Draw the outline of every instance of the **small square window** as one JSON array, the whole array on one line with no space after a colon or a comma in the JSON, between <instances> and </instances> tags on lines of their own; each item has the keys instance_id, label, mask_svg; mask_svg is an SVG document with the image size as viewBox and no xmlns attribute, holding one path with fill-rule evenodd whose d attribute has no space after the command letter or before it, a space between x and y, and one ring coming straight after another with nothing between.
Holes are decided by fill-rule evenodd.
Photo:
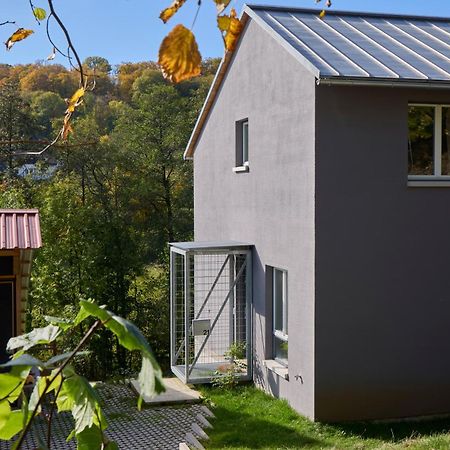
<instances>
[{"instance_id":1,"label":"small square window","mask_svg":"<svg viewBox=\"0 0 450 450\"><path fill-rule=\"evenodd\" d=\"M248 168L249 164L249 126L248 119L244 119L236 122L236 153L235 168Z\"/></svg>"},{"instance_id":2,"label":"small square window","mask_svg":"<svg viewBox=\"0 0 450 450\"><path fill-rule=\"evenodd\" d=\"M284 270L273 268L272 271L272 290L273 312L273 358L282 364L287 366L288 362L288 307L287 284L287 272Z\"/></svg>"}]
</instances>

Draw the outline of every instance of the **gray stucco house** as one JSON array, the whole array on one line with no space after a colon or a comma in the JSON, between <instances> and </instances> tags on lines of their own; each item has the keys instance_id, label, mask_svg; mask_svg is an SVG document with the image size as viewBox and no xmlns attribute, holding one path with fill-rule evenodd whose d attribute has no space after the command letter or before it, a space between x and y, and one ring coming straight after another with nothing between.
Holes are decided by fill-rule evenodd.
<instances>
[{"instance_id":1,"label":"gray stucco house","mask_svg":"<svg viewBox=\"0 0 450 450\"><path fill-rule=\"evenodd\" d=\"M450 265L447 253L450 247L450 19L369 14L329 11L323 21L315 10L246 6L242 16L245 26L236 52L225 55L185 153L185 159L194 159L195 242L247 242L251 256L248 265L252 302L247 325L251 332L251 377L263 388L287 400L296 410L315 420L330 421L403 417L450 413ZM186 289L195 291L195 286L184 281ZM187 336L190 326L184 323Z\"/></svg>"}]
</instances>

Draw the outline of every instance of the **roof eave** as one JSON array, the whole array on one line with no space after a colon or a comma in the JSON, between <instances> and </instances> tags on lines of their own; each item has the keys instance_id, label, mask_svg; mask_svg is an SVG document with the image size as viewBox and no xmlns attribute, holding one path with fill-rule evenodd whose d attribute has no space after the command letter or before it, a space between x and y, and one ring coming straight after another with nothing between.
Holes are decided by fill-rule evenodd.
<instances>
[{"instance_id":1,"label":"roof eave","mask_svg":"<svg viewBox=\"0 0 450 450\"><path fill-rule=\"evenodd\" d=\"M332 86L349 86L396 87L414 88L435 89L450 89L450 81L432 80L426 80L420 81L416 80L400 79L364 78L334 77L320 77L317 81L317 85Z\"/></svg>"},{"instance_id":2,"label":"roof eave","mask_svg":"<svg viewBox=\"0 0 450 450\"><path fill-rule=\"evenodd\" d=\"M219 66L206 98L195 125L183 155L184 160L193 160L195 149L203 128L221 85L232 59L234 52L226 51ZM246 27L249 17L248 12L244 9L240 19L244 28L238 40L237 45L238 46Z\"/></svg>"}]
</instances>

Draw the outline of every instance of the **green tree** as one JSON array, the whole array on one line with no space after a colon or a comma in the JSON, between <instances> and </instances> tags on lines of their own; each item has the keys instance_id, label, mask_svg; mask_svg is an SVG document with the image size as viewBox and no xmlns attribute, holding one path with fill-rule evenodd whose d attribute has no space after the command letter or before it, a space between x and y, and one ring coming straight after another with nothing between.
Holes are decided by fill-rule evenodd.
<instances>
[{"instance_id":1,"label":"green tree","mask_svg":"<svg viewBox=\"0 0 450 450\"><path fill-rule=\"evenodd\" d=\"M36 125L39 129L39 133L43 138L50 139L53 130L52 123L53 120L62 116L67 106L63 98L59 95L53 92L47 91L33 91L29 97L31 112Z\"/></svg>"},{"instance_id":2,"label":"green tree","mask_svg":"<svg viewBox=\"0 0 450 450\"><path fill-rule=\"evenodd\" d=\"M108 60L105 58L98 56L90 56L85 59L83 63L89 70L96 73L100 72L105 74L109 74L112 70L112 68Z\"/></svg>"},{"instance_id":3,"label":"green tree","mask_svg":"<svg viewBox=\"0 0 450 450\"><path fill-rule=\"evenodd\" d=\"M29 107L23 99L20 94L17 81L11 81L4 85L0 91L0 159L3 166L7 170L7 174L11 177L15 174L15 169L21 162L14 156L16 152L22 152L26 147L26 141L32 139L36 130L32 117L29 112Z\"/></svg>"},{"instance_id":4,"label":"green tree","mask_svg":"<svg viewBox=\"0 0 450 450\"><path fill-rule=\"evenodd\" d=\"M142 180L146 180L145 184L139 187L139 197L153 207L154 211L161 221L161 225L164 232L160 239L165 242L187 237L191 228L189 224L192 217L191 167L183 162L182 154L193 125L190 100L183 97L173 86L158 83L147 85L144 91L135 91L133 97L133 108L118 118L112 138L114 144L124 149L129 158L128 165Z\"/></svg>"}]
</instances>

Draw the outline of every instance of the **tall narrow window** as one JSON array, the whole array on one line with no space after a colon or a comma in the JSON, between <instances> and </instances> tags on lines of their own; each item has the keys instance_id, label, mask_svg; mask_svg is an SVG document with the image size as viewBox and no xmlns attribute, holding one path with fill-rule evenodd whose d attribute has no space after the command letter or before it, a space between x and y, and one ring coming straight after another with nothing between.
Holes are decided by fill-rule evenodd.
<instances>
[{"instance_id":1,"label":"tall narrow window","mask_svg":"<svg viewBox=\"0 0 450 450\"><path fill-rule=\"evenodd\" d=\"M447 179L450 175L450 159L449 155L450 147L450 106L444 105L416 105L409 105L408 120L409 135L408 138L408 172L410 180L425 178L443 178Z\"/></svg>"},{"instance_id":2,"label":"tall narrow window","mask_svg":"<svg viewBox=\"0 0 450 450\"><path fill-rule=\"evenodd\" d=\"M235 168L248 168L249 162L249 126L248 119L244 119L236 122L236 161Z\"/></svg>"},{"instance_id":3,"label":"tall narrow window","mask_svg":"<svg viewBox=\"0 0 450 450\"><path fill-rule=\"evenodd\" d=\"M450 107L442 107L442 175L450 175Z\"/></svg>"},{"instance_id":4,"label":"tall narrow window","mask_svg":"<svg viewBox=\"0 0 450 450\"><path fill-rule=\"evenodd\" d=\"M274 358L281 363L287 366L288 360L288 307L287 284L287 272L273 267L273 281L272 279L273 297L273 348Z\"/></svg>"}]
</instances>

